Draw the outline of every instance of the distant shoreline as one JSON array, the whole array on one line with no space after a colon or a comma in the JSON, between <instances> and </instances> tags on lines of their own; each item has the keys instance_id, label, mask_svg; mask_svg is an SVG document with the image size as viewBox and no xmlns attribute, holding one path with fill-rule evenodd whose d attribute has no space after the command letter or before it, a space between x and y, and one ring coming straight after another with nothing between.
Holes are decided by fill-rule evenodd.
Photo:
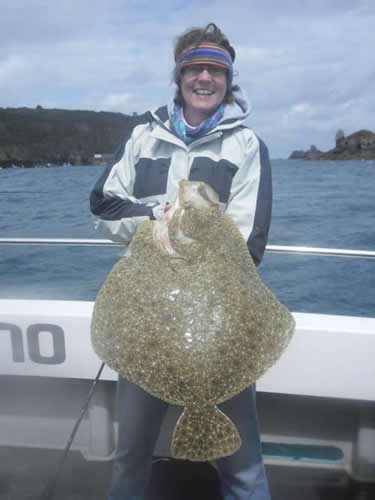
<instances>
[{"instance_id":1,"label":"distant shoreline","mask_svg":"<svg viewBox=\"0 0 375 500\"><path fill-rule=\"evenodd\" d=\"M38 106L34 108L0 108L0 168L43 168L63 166L90 165L106 165L114 152L123 140L142 119L143 115L126 115L121 113L55 109L46 109ZM368 130L361 130L345 137L343 130L339 130L336 135L336 146L327 152L320 151L314 144L308 151L299 150L293 151L287 159L296 159L310 161L317 160L321 161L328 160L334 161L351 160L375 160L375 134Z\"/></svg>"},{"instance_id":2,"label":"distant shoreline","mask_svg":"<svg viewBox=\"0 0 375 500\"><path fill-rule=\"evenodd\" d=\"M323 152L318 149L313 144L308 151L296 150L292 152L288 159L296 159L310 161L318 160L321 161L329 160L333 161L354 160L375 160L375 133L368 130L360 130L346 137L345 136L343 131L339 130L336 134L336 145L333 149L326 152Z\"/></svg>"},{"instance_id":3,"label":"distant shoreline","mask_svg":"<svg viewBox=\"0 0 375 500\"><path fill-rule=\"evenodd\" d=\"M0 108L0 167L7 168L27 168L72 165L87 165L106 164L108 159L134 127L141 119L142 115L127 115L120 113L54 109L47 109L37 106L37 108Z\"/></svg>"},{"instance_id":4,"label":"distant shoreline","mask_svg":"<svg viewBox=\"0 0 375 500\"><path fill-rule=\"evenodd\" d=\"M0 170L23 169L34 169L41 168L39 169L62 168L71 168L82 167L91 168L99 166L105 168L106 164L102 163L82 164L53 164L44 164L22 165L23 164L17 165L14 164L10 165L0 165ZM346 159L328 158L309 159L301 158L270 158L271 163L279 161L286 162L291 160L310 161L323 161L321 162L330 161L336 161L341 162L348 161L374 161L375 158L344 158Z\"/></svg>"}]
</instances>

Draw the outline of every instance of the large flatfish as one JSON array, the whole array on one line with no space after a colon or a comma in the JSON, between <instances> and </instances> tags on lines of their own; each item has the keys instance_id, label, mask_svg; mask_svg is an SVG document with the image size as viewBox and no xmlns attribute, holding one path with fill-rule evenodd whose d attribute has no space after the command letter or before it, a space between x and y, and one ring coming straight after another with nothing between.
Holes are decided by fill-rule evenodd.
<instances>
[{"instance_id":1,"label":"large flatfish","mask_svg":"<svg viewBox=\"0 0 375 500\"><path fill-rule=\"evenodd\" d=\"M172 456L191 460L206 461L233 454L241 445L241 439L233 422L217 408L217 404L231 398L257 380L279 358L293 334L295 323L291 314L275 297L262 281L251 258L245 241L231 217L220 212L217 193L205 183L181 180L177 199L162 221L146 221L140 225L130 245L130 255L122 258L114 266L97 295L92 318L92 343L99 357L117 372L153 395L170 403L184 406L184 410L175 427L171 449Z\"/></svg>"}]
</instances>

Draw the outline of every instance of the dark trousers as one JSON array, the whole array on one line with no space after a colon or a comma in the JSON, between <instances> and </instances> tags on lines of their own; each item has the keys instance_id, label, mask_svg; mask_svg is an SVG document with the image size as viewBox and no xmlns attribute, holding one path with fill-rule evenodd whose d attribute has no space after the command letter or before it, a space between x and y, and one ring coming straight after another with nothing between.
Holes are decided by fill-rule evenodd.
<instances>
[{"instance_id":1,"label":"dark trousers","mask_svg":"<svg viewBox=\"0 0 375 500\"><path fill-rule=\"evenodd\" d=\"M108 500L143 500L145 492L151 476L152 456L163 418L168 408L168 404L152 396L136 385L120 377L117 388L117 415L119 423L119 432L113 468L113 475ZM261 448L255 401L255 385L249 387L233 398L219 405L220 409L235 423L242 440L242 446L234 455L216 460L216 464L223 500L270 500L269 490L261 453Z\"/></svg>"}]
</instances>

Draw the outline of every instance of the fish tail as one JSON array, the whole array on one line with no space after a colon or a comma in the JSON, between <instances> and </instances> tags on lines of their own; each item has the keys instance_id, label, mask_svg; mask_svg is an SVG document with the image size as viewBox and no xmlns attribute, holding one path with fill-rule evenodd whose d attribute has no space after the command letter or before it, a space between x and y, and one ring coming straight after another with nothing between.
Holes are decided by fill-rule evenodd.
<instances>
[{"instance_id":1,"label":"fish tail","mask_svg":"<svg viewBox=\"0 0 375 500\"><path fill-rule=\"evenodd\" d=\"M241 439L235 426L229 418L214 405L199 408L185 407L184 411L177 422L174 432L172 441L171 452L174 458L184 459L194 461L208 461L216 459L220 457L231 455L237 451L241 445Z\"/></svg>"}]
</instances>

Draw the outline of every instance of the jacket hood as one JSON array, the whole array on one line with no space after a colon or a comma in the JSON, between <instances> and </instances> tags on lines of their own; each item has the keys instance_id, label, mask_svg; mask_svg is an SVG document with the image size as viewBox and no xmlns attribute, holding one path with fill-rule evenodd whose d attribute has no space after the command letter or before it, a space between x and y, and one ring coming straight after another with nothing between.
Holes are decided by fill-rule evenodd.
<instances>
[{"instance_id":1,"label":"jacket hood","mask_svg":"<svg viewBox=\"0 0 375 500\"><path fill-rule=\"evenodd\" d=\"M232 91L234 98L234 103L230 104L226 104L223 117L220 123L227 122L228 120L232 122L233 120L238 121L243 121L247 119L250 114L251 110L251 106L248 98L245 92L237 85L232 87Z\"/></svg>"}]
</instances>

